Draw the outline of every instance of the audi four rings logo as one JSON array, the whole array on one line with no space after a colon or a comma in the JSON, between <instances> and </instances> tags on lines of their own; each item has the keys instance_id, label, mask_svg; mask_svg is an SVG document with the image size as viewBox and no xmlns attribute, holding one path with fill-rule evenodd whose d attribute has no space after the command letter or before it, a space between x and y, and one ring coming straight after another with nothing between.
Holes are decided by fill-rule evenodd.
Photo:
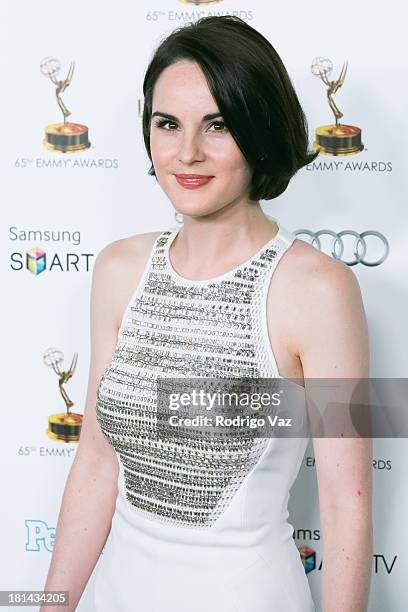
<instances>
[{"instance_id":1,"label":"audi four rings logo","mask_svg":"<svg viewBox=\"0 0 408 612\"><path fill-rule=\"evenodd\" d=\"M332 237L330 248L333 258L340 259L345 263L350 266L360 263L366 266L377 266L384 262L389 253L389 244L386 238L379 232L373 230L360 233L352 230L344 230L337 233L331 230L325 229L314 232L307 229L300 229L293 232L296 236L302 235L306 235L312 238L311 244L321 250L321 245L320 236L327 235ZM367 244L365 240L366 236L373 236L380 240L381 245L382 256L373 261L367 261L365 257L367 253ZM355 238L352 250L355 259L350 260L342 259L345 247L343 239L344 236L351 236Z\"/></svg>"}]
</instances>

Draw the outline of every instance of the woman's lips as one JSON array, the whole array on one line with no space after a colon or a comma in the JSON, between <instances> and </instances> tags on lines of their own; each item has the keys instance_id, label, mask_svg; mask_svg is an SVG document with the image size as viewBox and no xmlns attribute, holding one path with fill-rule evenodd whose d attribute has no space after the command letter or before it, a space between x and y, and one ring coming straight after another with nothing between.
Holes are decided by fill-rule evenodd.
<instances>
[{"instance_id":1,"label":"woman's lips","mask_svg":"<svg viewBox=\"0 0 408 612\"><path fill-rule=\"evenodd\" d=\"M177 182L183 187L189 189L195 189L200 187L208 183L214 177L210 176L206 177L195 177L189 178L175 175Z\"/></svg>"}]
</instances>

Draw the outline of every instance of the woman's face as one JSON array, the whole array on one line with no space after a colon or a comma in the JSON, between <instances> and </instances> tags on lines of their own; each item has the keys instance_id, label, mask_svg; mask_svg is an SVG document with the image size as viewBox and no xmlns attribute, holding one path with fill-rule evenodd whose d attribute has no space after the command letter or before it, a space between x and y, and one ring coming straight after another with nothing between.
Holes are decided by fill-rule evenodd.
<instances>
[{"instance_id":1,"label":"woman's face","mask_svg":"<svg viewBox=\"0 0 408 612\"><path fill-rule=\"evenodd\" d=\"M188 60L181 60L163 70L155 85L153 95L150 134L151 155L158 182L178 212L188 215L203 215L210 214L227 206L248 201L248 193L252 172L235 141L225 125L199 65ZM213 177L207 183L195 188L192 182L182 185L175 176L181 174L195 174ZM203 118L209 114L218 115L210 119Z\"/></svg>"}]
</instances>

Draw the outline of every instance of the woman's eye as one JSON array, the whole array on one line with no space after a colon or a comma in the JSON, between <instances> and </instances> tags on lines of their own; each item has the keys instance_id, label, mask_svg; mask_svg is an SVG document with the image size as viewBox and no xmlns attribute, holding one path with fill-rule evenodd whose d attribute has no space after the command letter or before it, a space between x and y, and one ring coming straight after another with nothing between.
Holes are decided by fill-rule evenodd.
<instances>
[{"instance_id":1,"label":"woman's eye","mask_svg":"<svg viewBox=\"0 0 408 612\"><path fill-rule=\"evenodd\" d=\"M176 126L177 128L177 123L174 122L169 120L160 120L155 123L156 127L164 129L168 131L176 131L170 127L164 127L167 126ZM210 126L210 127L217 126L221 126L222 129L217 129L211 131L214 131L219 132L224 131L228 131L224 122L213 122Z\"/></svg>"},{"instance_id":2,"label":"woman's eye","mask_svg":"<svg viewBox=\"0 0 408 612\"><path fill-rule=\"evenodd\" d=\"M210 125L213 126L215 125L222 126L223 129L219 130L221 129L214 130L217 131L225 131L227 130L226 126L224 122L214 122Z\"/></svg>"},{"instance_id":3,"label":"woman's eye","mask_svg":"<svg viewBox=\"0 0 408 612\"><path fill-rule=\"evenodd\" d=\"M173 125L177 125L177 124L168 120L160 120L155 123L156 127L160 128L164 128L164 126L168 124Z\"/></svg>"}]
</instances>

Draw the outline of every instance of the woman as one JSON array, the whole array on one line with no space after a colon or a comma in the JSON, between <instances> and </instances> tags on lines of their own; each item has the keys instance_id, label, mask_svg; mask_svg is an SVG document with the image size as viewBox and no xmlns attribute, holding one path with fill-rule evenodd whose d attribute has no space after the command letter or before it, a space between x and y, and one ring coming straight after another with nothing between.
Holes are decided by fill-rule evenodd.
<instances>
[{"instance_id":1,"label":"woman","mask_svg":"<svg viewBox=\"0 0 408 612\"><path fill-rule=\"evenodd\" d=\"M307 123L283 63L267 39L237 17L206 17L175 31L161 43L149 65L144 82L144 140L154 176L184 222L182 227L120 239L101 250L94 267L91 303L92 351L88 393L80 444L66 485L46 589L70 590L69 610L74 610L107 539L96 575L95 602L96 611L239 612L311 612L315 607L287 517L287 500L307 446L307 438L233 439L182 430L161 436L158 427L157 381L166 377L217 378L257 377L272 378L368 377L368 334L358 282L348 267L309 246L263 213L258 200L278 198L298 170L317 156L307 152ZM324 551L323 612L366 611L371 561L371 448L367 440L314 439Z\"/></svg>"}]
</instances>

